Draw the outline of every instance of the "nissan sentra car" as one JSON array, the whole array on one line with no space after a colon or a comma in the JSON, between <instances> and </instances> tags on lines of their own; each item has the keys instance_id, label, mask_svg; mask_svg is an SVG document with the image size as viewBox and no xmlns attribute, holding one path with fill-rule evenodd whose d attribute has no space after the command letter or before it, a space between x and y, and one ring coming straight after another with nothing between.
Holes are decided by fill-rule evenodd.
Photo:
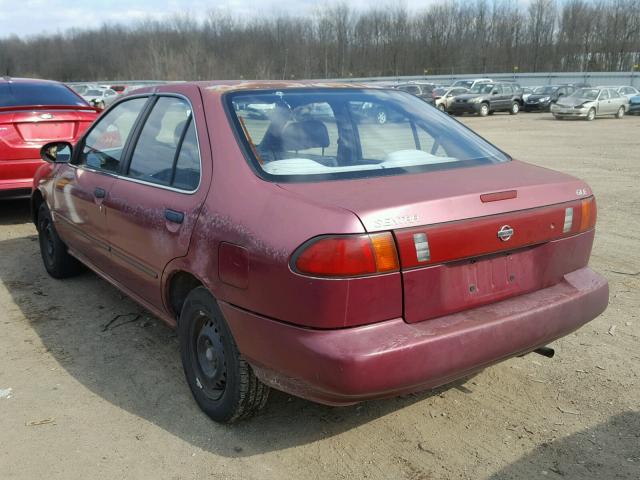
<instances>
[{"instance_id":1,"label":"nissan sentra car","mask_svg":"<svg viewBox=\"0 0 640 480\"><path fill-rule=\"evenodd\" d=\"M469 375L497 362L538 350L595 318L608 304L608 282L588 267L596 219L596 204L591 188L580 179L515 160L452 118L411 95L394 89L308 83L202 82L148 88L123 97L107 110L75 145L58 141L42 147L42 156L50 163L40 170L34 182L32 205L44 266L55 279L75 275L84 264L177 330L186 378L197 403L215 421L228 422L251 415L265 404L270 387L326 405L344 405L432 388ZM364 104L393 113L383 125L362 114Z\"/></svg>"}]
</instances>

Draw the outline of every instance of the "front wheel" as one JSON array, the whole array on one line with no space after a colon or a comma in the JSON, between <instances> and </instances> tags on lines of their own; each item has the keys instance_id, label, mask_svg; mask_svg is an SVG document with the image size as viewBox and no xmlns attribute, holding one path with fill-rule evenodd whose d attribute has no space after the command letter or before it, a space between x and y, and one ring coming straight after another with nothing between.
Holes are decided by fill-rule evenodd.
<instances>
[{"instance_id":1,"label":"front wheel","mask_svg":"<svg viewBox=\"0 0 640 480\"><path fill-rule=\"evenodd\" d=\"M187 296L179 318L178 329L182 362L186 378L193 395L200 408L214 421L222 423L230 423L253 415L265 405L269 394L269 388L258 380L250 366L240 354L229 328L214 298L208 290L203 287L197 287Z\"/></svg>"},{"instance_id":2,"label":"front wheel","mask_svg":"<svg viewBox=\"0 0 640 480\"><path fill-rule=\"evenodd\" d=\"M621 106L618 110L615 116L617 119L621 119L623 118L625 114L625 110L623 106Z\"/></svg>"},{"instance_id":3,"label":"front wheel","mask_svg":"<svg viewBox=\"0 0 640 480\"><path fill-rule=\"evenodd\" d=\"M596 116L596 112L595 108L592 108L588 111L586 119L588 121L592 121L594 120Z\"/></svg>"},{"instance_id":4,"label":"front wheel","mask_svg":"<svg viewBox=\"0 0 640 480\"><path fill-rule=\"evenodd\" d=\"M44 201L38 209L37 225L38 237L41 255L46 271L53 277L59 279L67 278L76 275L82 271L82 264L68 253L67 247L58 235L49 210Z\"/></svg>"},{"instance_id":5,"label":"front wheel","mask_svg":"<svg viewBox=\"0 0 640 480\"><path fill-rule=\"evenodd\" d=\"M490 111L489 106L487 103L483 103L480 108L479 113L480 116L485 117L489 114Z\"/></svg>"},{"instance_id":6,"label":"front wheel","mask_svg":"<svg viewBox=\"0 0 640 480\"><path fill-rule=\"evenodd\" d=\"M442 103L441 103L437 105L438 110L442 111L440 112L445 112L446 110L445 105Z\"/></svg>"},{"instance_id":7,"label":"front wheel","mask_svg":"<svg viewBox=\"0 0 640 480\"><path fill-rule=\"evenodd\" d=\"M520 107L518 102L512 102L511 108L510 108L509 112L511 115L515 115L519 113Z\"/></svg>"}]
</instances>

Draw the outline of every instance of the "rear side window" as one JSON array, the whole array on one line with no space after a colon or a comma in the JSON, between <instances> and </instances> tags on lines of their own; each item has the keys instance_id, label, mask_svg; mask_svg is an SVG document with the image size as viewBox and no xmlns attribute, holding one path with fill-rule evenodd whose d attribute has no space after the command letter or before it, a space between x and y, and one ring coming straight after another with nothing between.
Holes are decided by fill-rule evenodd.
<instances>
[{"instance_id":1,"label":"rear side window","mask_svg":"<svg viewBox=\"0 0 640 480\"><path fill-rule=\"evenodd\" d=\"M33 106L80 106L85 107L89 105L85 101L64 85L55 83L20 83L8 82L6 83L0 83L0 107Z\"/></svg>"},{"instance_id":2,"label":"rear side window","mask_svg":"<svg viewBox=\"0 0 640 480\"><path fill-rule=\"evenodd\" d=\"M262 177L276 181L314 181L343 178L380 176L503 162L510 160L507 156L460 124L439 112L412 95L394 89L289 89L282 91L262 91L229 93L225 97L233 124L246 148L246 152L257 171Z\"/></svg>"},{"instance_id":3,"label":"rear side window","mask_svg":"<svg viewBox=\"0 0 640 480\"><path fill-rule=\"evenodd\" d=\"M85 139L82 150L75 163L81 165L85 165L93 169L115 173L119 171L121 161L125 144L141 111L147 102L147 98L136 98L120 103L100 118Z\"/></svg>"},{"instance_id":4,"label":"rear side window","mask_svg":"<svg viewBox=\"0 0 640 480\"><path fill-rule=\"evenodd\" d=\"M132 155L128 173L129 177L156 184L191 190L196 189L199 179L199 167L200 161L192 115L191 107L188 102L182 99L173 97L160 97L155 104L144 125L138 138Z\"/></svg>"}]
</instances>

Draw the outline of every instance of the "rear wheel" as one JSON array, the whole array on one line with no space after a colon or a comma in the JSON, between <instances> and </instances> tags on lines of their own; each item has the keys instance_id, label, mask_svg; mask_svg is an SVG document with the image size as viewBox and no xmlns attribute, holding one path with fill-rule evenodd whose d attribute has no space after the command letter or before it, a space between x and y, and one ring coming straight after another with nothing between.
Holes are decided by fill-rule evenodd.
<instances>
[{"instance_id":1,"label":"rear wheel","mask_svg":"<svg viewBox=\"0 0 640 480\"><path fill-rule=\"evenodd\" d=\"M70 277L76 275L82 271L82 264L68 253L67 247L58 235L52 220L50 212L44 201L39 208L38 213L37 226L39 243L42 259L46 270L52 277L60 279Z\"/></svg>"},{"instance_id":2,"label":"rear wheel","mask_svg":"<svg viewBox=\"0 0 640 480\"><path fill-rule=\"evenodd\" d=\"M185 300L179 320L178 329L182 362L186 378L193 395L200 408L213 420L223 423L229 423L251 416L265 405L269 394L269 388L258 380L250 366L240 354L229 328L214 298L208 290L203 287L198 287L191 291Z\"/></svg>"},{"instance_id":3,"label":"rear wheel","mask_svg":"<svg viewBox=\"0 0 640 480\"><path fill-rule=\"evenodd\" d=\"M519 113L520 107L519 103L517 102L512 102L511 108L510 108L509 112L511 115L515 115Z\"/></svg>"},{"instance_id":4,"label":"rear wheel","mask_svg":"<svg viewBox=\"0 0 640 480\"><path fill-rule=\"evenodd\" d=\"M618 120L619 119L623 118L625 114L625 110L623 106L621 106L618 110L615 116Z\"/></svg>"},{"instance_id":5,"label":"rear wheel","mask_svg":"<svg viewBox=\"0 0 640 480\"><path fill-rule=\"evenodd\" d=\"M479 114L480 116L485 117L489 114L490 111L489 106L487 103L482 103L480 107Z\"/></svg>"},{"instance_id":6,"label":"rear wheel","mask_svg":"<svg viewBox=\"0 0 640 480\"><path fill-rule=\"evenodd\" d=\"M592 121L594 120L596 116L596 112L595 108L592 108L588 111L586 119L588 121Z\"/></svg>"}]
</instances>

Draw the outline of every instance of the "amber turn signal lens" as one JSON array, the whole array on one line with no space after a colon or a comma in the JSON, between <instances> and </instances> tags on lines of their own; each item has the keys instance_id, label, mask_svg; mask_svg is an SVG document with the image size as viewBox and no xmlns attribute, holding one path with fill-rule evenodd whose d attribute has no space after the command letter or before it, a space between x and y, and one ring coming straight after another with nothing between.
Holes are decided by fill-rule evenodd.
<instances>
[{"instance_id":1,"label":"amber turn signal lens","mask_svg":"<svg viewBox=\"0 0 640 480\"><path fill-rule=\"evenodd\" d=\"M592 196L581 201L581 211L580 230L581 232L592 228L595 226L597 214L597 210L595 198Z\"/></svg>"},{"instance_id":2,"label":"amber turn signal lens","mask_svg":"<svg viewBox=\"0 0 640 480\"><path fill-rule=\"evenodd\" d=\"M372 234L370 237L374 252L374 256L378 272L387 272L397 270L399 269L399 263L398 256L394 240L392 235L389 231L384 233Z\"/></svg>"}]
</instances>

